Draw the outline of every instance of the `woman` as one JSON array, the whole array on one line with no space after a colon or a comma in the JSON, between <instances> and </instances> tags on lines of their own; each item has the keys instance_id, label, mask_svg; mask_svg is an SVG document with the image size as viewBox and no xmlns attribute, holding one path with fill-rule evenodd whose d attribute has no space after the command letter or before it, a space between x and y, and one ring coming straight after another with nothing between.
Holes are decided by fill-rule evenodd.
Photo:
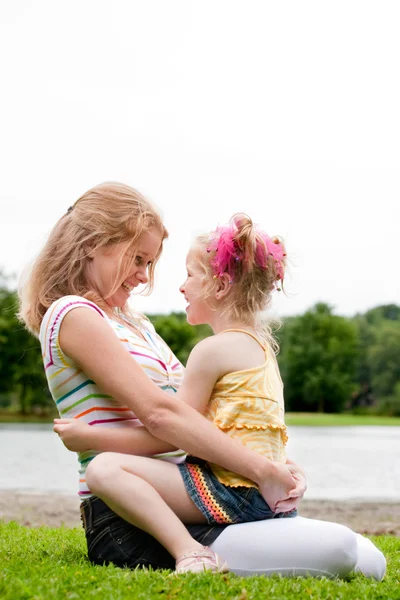
<instances>
[{"instance_id":1,"label":"woman","mask_svg":"<svg viewBox=\"0 0 400 600\"><path fill-rule=\"evenodd\" d=\"M151 291L155 265L161 253L167 233L155 208L135 190L122 184L110 183L97 186L83 195L57 223L37 260L21 293L21 317L32 332L40 337L49 387L61 416L82 418L93 425L103 426L105 436L109 427L144 425L154 437L151 454L164 451L166 442L204 460L214 463L254 481L267 502L274 507L278 502L281 511L289 511L297 505L305 490L303 472L295 465L273 463L230 439L184 402L177 402L172 395L182 377L182 367L143 316L131 313L127 303L131 291L139 284L146 284ZM291 530L279 529L279 521L231 526L225 529L215 526L189 526L190 534L202 544L206 543L238 572L269 572L271 563L265 559L271 553L270 540L277 539L279 544L273 548L274 557L278 556L285 535L285 558L271 567L276 572L345 575L354 567L368 560L373 564L375 577L381 576L383 560L379 551L363 542L359 551L356 534L341 526L296 518L282 521L294 523ZM85 468L97 452L80 452L80 491L89 557L95 562L111 561L121 565L151 565L155 567L171 567L172 558L150 536L131 526L90 493L85 482ZM140 447L140 430L132 432Z\"/></svg>"}]
</instances>

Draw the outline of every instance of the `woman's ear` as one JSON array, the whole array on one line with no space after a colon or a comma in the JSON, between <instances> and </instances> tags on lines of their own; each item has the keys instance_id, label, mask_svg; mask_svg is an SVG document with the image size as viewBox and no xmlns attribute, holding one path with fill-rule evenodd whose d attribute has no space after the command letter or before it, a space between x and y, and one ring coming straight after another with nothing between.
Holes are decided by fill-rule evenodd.
<instances>
[{"instance_id":1,"label":"woman's ear","mask_svg":"<svg viewBox=\"0 0 400 600\"><path fill-rule=\"evenodd\" d=\"M228 273L222 273L217 279L217 285L215 293L215 296L217 300L223 299L230 292L231 288L232 281Z\"/></svg>"},{"instance_id":2,"label":"woman's ear","mask_svg":"<svg viewBox=\"0 0 400 600\"><path fill-rule=\"evenodd\" d=\"M84 249L85 257L90 260L94 260L93 259L95 255L95 249L88 244L89 243L84 243L83 248L84 246Z\"/></svg>"}]
</instances>

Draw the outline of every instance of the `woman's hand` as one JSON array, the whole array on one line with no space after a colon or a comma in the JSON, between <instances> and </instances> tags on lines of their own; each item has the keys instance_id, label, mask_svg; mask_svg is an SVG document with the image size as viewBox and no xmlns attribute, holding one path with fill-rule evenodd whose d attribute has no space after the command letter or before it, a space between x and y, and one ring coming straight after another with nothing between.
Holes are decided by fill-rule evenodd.
<instances>
[{"instance_id":1,"label":"woman's hand","mask_svg":"<svg viewBox=\"0 0 400 600\"><path fill-rule=\"evenodd\" d=\"M284 512L277 507L283 502L287 503L288 508L284 508L286 512L296 507L297 497L293 495L297 492L297 483L295 478L292 474L289 466L283 463L275 462L270 461L267 473L262 482L258 482L260 492L272 511L277 512Z\"/></svg>"},{"instance_id":2,"label":"woman's hand","mask_svg":"<svg viewBox=\"0 0 400 600\"><path fill-rule=\"evenodd\" d=\"M139 455L140 456L150 456L161 453L177 451L176 447L152 436L142 425L137 425L137 422L126 422L123 426L117 428L90 426L81 419L59 419L54 419L55 424L53 429L60 437L64 444L69 450L74 451L81 452L89 450L101 452L105 451Z\"/></svg>"},{"instance_id":3,"label":"woman's hand","mask_svg":"<svg viewBox=\"0 0 400 600\"><path fill-rule=\"evenodd\" d=\"M79 452L82 452L90 449L89 435L92 427L80 419L70 419L56 418L54 421L53 431L57 433L68 450Z\"/></svg>"}]
</instances>

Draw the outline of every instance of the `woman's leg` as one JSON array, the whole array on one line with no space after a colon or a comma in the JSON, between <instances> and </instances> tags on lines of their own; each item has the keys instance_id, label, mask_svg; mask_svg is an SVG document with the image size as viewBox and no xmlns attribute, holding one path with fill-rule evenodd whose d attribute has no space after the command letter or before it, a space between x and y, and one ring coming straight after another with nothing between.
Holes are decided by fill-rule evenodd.
<instances>
[{"instance_id":1,"label":"woman's leg","mask_svg":"<svg viewBox=\"0 0 400 600\"><path fill-rule=\"evenodd\" d=\"M216 552L229 564L231 570L239 575L246 576L258 574L268 575L279 574L286 576L324 576L329 578L346 576L355 568L365 574L378 580L382 579L385 571L386 563L384 556L370 541L356 534L343 525L300 517L289 519L276 519L228 526L210 546Z\"/></svg>"},{"instance_id":2,"label":"woman's leg","mask_svg":"<svg viewBox=\"0 0 400 600\"><path fill-rule=\"evenodd\" d=\"M205 518L194 504L187 493L177 465L149 458L107 452L97 455L89 465L86 472L86 479L90 490L101 499L116 513L132 524L152 535L167 549L174 558L191 551L203 551L204 547L191 537L183 523L206 523Z\"/></svg>"}]
</instances>

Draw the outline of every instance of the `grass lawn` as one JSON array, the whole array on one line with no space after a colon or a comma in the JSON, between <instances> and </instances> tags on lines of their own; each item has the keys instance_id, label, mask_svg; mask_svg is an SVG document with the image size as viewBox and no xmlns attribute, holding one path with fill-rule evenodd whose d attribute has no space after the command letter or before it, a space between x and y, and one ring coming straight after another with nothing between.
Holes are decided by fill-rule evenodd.
<instances>
[{"instance_id":1,"label":"grass lawn","mask_svg":"<svg viewBox=\"0 0 400 600\"><path fill-rule=\"evenodd\" d=\"M190 574L175 577L167 571L154 572L141 570L131 571L109 566L91 566L85 556L84 535L82 529L53 529L45 528L29 529L14 523L4 524L0 523L0 599L5 600L61 600L94 598L104 600L164 598L170 600L195 600L221 598L229 598L239 600L261 599L276 600L305 598L331 600L351 599L355 600L384 599L400 599L400 538L384 536L372 538L386 555L388 562L388 572L383 582L377 583L359 575L352 576L347 580L333 580L305 578L254 577L242 578L234 575Z\"/></svg>"},{"instance_id":2,"label":"grass lawn","mask_svg":"<svg viewBox=\"0 0 400 600\"><path fill-rule=\"evenodd\" d=\"M285 416L286 425L299 426L360 426L358 425L366 426L370 425L377 426L400 426L400 417L381 416L373 415L361 415L345 413L339 414L315 413L292 413L288 412Z\"/></svg>"}]
</instances>

